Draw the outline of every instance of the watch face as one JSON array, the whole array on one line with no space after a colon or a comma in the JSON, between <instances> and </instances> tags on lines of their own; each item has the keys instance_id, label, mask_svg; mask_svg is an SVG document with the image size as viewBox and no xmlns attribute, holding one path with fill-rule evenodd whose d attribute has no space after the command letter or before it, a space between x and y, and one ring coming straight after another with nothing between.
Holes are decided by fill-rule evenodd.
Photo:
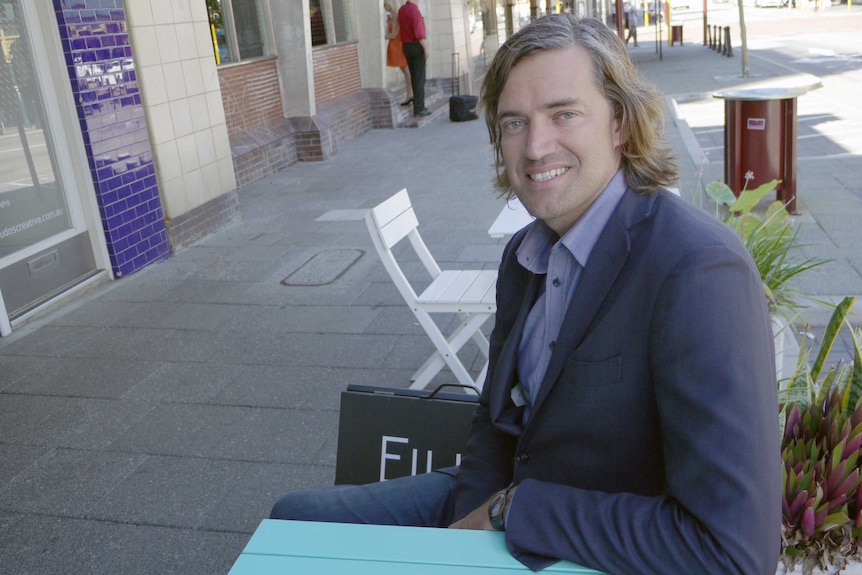
<instances>
[{"instance_id":1,"label":"watch face","mask_svg":"<svg viewBox=\"0 0 862 575\"><path fill-rule=\"evenodd\" d=\"M492 528L496 530L504 530L505 527L503 515L506 504L506 492L500 492L491 501L488 508L488 513Z\"/></svg>"},{"instance_id":2,"label":"watch face","mask_svg":"<svg viewBox=\"0 0 862 575\"><path fill-rule=\"evenodd\" d=\"M492 500L490 506L490 514L495 517L499 517L502 513L505 502L505 493L498 493Z\"/></svg>"}]
</instances>

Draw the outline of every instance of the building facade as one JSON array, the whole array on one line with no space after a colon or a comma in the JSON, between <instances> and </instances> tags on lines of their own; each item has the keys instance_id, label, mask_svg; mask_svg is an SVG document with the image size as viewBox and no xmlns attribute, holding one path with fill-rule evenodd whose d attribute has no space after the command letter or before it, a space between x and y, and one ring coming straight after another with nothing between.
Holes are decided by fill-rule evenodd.
<instances>
[{"instance_id":1,"label":"building facade","mask_svg":"<svg viewBox=\"0 0 862 575\"><path fill-rule=\"evenodd\" d=\"M239 218L238 188L301 161L324 161L338 153L339 144L373 129L395 129L404 120L402 72L386 66L385 13L382 0L0 0L0 336L91 283L127 277L206 235L230 225ZM469 92L502 40L531 18L550 11L591 11L584 0L419 0L429 36L428 91L444 100L457 82L462 92ZM454 53L461 66L453 77Z\"/></svg>"}]
</instances>

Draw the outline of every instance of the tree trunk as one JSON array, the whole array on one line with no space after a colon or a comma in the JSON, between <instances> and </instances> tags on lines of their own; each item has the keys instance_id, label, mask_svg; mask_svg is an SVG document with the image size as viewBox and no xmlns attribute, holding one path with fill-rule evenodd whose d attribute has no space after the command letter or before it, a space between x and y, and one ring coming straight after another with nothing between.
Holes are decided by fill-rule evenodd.
<instances>
[{"instance_id":1,"label":"tree trunk","mask_svg":"<svg viewBox=\"0 0 862 575\"><path fill-rule=\"evenodd\" d=\"M737 0L738 4L741 45L742 78L743 77L747 78L749 75L748 55L747 42L747 34L744 16L744 0Z\"/></svg>"}]
</instances>

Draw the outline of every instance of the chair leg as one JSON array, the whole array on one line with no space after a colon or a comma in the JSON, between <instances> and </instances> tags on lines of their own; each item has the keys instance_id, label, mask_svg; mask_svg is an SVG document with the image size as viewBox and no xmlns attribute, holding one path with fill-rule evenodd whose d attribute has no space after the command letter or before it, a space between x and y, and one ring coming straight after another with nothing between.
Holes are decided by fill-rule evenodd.
<instances>
[{"instance_id":1,"label":"chair leg","mask_svg":"<svg viewBox=\"0 0 862 575\"><path fill-rule=\"evenodd\" d=\"M489 356L490 350L489 342L481 330L477 330L471 337L486 358Z\"/></svg>"},{"instance_id":2,"label":"chair leg","mask_svg":"<svg viewBox=\"0 0 862 575\"><path fill-rule=\"evenodd\" d=\"M417 371L410 378L411 383L410 389L420 389L424 387L437 372L445 366L445 361L439 351L435 351ZM473 333L471 337L486 359L489 357L489 343L487 339L480 329L476 329ZM454 340L457 330L449 339L450 346L457 352L463 344L457 345L458 342ZM459 317L463 320L458 329L463 329L465 324L473 317L469 314L459 314ZM477 381L481 384L484 380L484 372ZM431 377L421 378L426 372L430 372ZM484 319L480 325L484 324ZM487 314L487 317L493 314Z\"/></svg>"},{"instance_id":3,"label":"chair leg","mask_svg":"<svg viewBox=\"0 0 862 575\"><path fill-rule=\"evenodd\" d=\"M479 348L480 350L486 358L489 356L490 348L489 343L487 339L481 329L477 329L472 335L471 337ZM469 314L460 314L461 318L465 320L470 317Z\"/></svg>"},{"instance_id":4,"label":"chair leg","mask_svg":"<svg viewBox=\"0 0 862 575\"><path fill-rule=\"evenodd\" d=\"M466 315L466 319L457 327L448 339L444 336L430 316L421 310L414 310L415 315L436 348L435 352L411 378L414 382L410 387L414 389L424 388L442 368L447 365L461 384L476 386L476 382L469 374L457 354L466 342L471 339L478 333L487 345L487 341L483 334L479 333L480 328L492 314L478 314ZM483 350L486 356L488 352Z\"/></svg>"},{"instance_id":5,"label":"chair leg","mask_svg":"<svg viewBox=\"0 0 862 575\"><path fill-rule=\"evenodd\" d=\"M476 388L481 392L483 389L484 384L487 374L489 366L489 361L486 361L480 373L475 382Z\"/></svg>"},{"instance_id":6,"label":"chair leg","mask_svg":"<svg viewBox=\"0 0 862 575\"><path fill-rule=\"evenodd\" d=\"M486 358L489 352L489 343L481 331L481 327L492 314L477 314L465 315L463 321L453 332L448 340L449 346L456 352L462 348L472 338Z\"/></svg>"},{"instance_id":7,"label":"chair leg","mask_svg":"<svg viewBox=\"0 0 862 575\"><path fill-rule=\"evenodd\" d=\"M446 364L440 352L435 351L428 359L410 378L411 384L409 389L423 389Z\"/></svg>"},{"instance_id":8,"label":"chair leg","mask_svg":"<svg viewBox=\"0 0 862 575\"><path fill-rule=\"evenodd\" d=\"M446 364L439 351L435 351L428 359L410 378L411 384L409 389L424 389L431 380ZM483 367L473 384L481 393L487 373L490 361L486 360Z\"/></svg>"}]
</instances>

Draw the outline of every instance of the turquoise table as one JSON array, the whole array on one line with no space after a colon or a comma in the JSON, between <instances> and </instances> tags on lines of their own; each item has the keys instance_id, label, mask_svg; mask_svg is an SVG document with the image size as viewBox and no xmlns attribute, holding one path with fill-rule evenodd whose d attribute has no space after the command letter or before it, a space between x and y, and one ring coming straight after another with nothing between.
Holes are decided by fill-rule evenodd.
<instances>
[{"instance_id":1,"label":"turquoise table","mask_svg":"<svg viewBox=\"0 0 862 575\"><path fill-rule=\"evenodd\" d=\"M499 532L438 529L271 520L263 520L228 575L267 575L271 574L312 575L506 575L532 572L512 557L505 547L504 534ZM603 575L598 572L567 562L560 562L541 572L551 574Z\"/></svg>"}]
</instances>

